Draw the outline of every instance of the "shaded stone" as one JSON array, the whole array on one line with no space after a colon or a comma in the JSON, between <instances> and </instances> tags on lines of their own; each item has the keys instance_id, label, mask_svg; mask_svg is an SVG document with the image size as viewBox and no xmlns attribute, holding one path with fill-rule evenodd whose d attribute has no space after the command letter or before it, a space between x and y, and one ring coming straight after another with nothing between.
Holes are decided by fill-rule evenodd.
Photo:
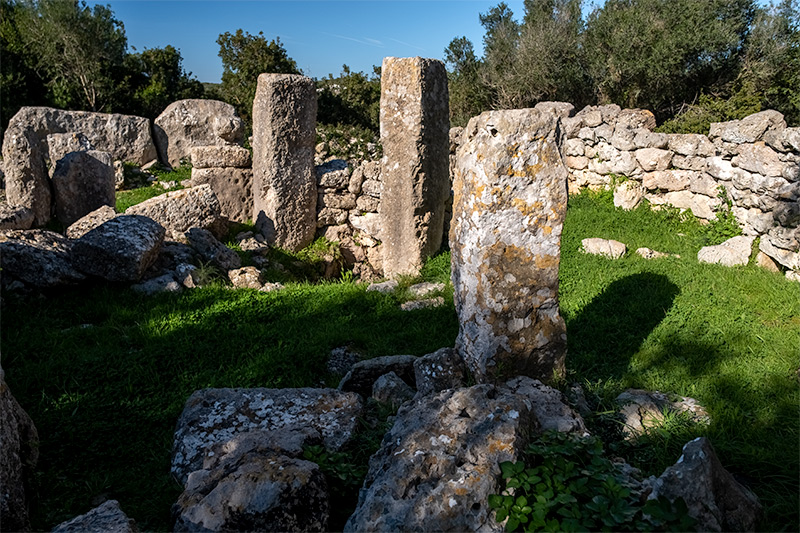
<instances>
[{"instance_id":1,"label":"shaded stone","mask_svg":"<svg viewBox=\"0 0 800 533\"><path fill-rule=\"evenodd\" d=\"M114 171L110 154L92 150L71 152L58 161L52 177L52 183L56 217L65 225L69 225L86 215L103 206L109 206L113 208L115 204L115 184Z\"/></svg>"},{"instance_id":2,"label":"shaded stone","mask_svg":"<svg viewBox=\"0 0 800 533\"><path fill-rule=\"evenodd\" d=\"M582 249L586 254L599 255L612 259L618 259L625 255L627 248L625 244L618 241L599 238L586 238L581 241Z\"/></svg>"},{"instance_id":3,"label":"shaded stone","mask_svg":"<svg viewBox=\"0 0 800 533\"><path fill-rule=\"evenodd\" d=\"M373 358L357 362L342 379L338 386L338 390L355 392L367 398L371 393L374 382L382 375L393 372L410 385L414 384L414 369L413 365L418 357L411 355L393 355Z\"/></svg>"},{"instance_id":4,"label":"shaded stone","mask_svg":"<svg viewBox=\"0 0 800 533\"><path fill-rule=\"evenodd\" d=\"M191 182L193 187L205 184L210 186L219 203L219 211L221 216L236 222L245 223L251 220L253 207L252 184L252 170L248 168L214 168L192 169Z\"/></svg>"},{"instance_id":5,"label":"shaded stone","mask_svg":"<svg viewBox=\"0 0 800 533\"><path fill-rule=\"evenodd\" d=\"M381 214L381 231L383 244L383 269L386 276L391 278L402 274L417 275L425 260L440 249L443 234L445 203L449 194L449 101L446 69L441 61L417 57L409 58L385 57L383 61L381 73L380 129L383 153L381 177L383 184Z\"/></svg>"},{"instance_id":6,"label":"shaded stone","mask_svg":"<svg viewBox=\"0 0 800 533\"><path fill-rule=\"evenodd\" d=\"M756 264L760 267L765 269L771 272L780 272L780 265L768 255L761 251L758 251L756 259Z\"/></svg>"},{"instance_id":7,"label":"shaded stone","mask_svg":"<svg viewBox=\"0 0 800 533\"><path fill-rule=\"evenodd\" d=\"M464 386L468 373L464 363L453 348L443 348L419 358L414 363L415 381L418 393L422 396Z\"/></svg>"},{"instance_id":8,"label":"shaded stone","mask_svg":"<svg viewBox=\"0 0 800 533\"><path fill-rule=\"evenodd\" d=\"M276 389L255 388L251 389L207 389L196 391L188 400L178 421L173 444L171 473L184 485L190 473L201 469L204 457L214 457L212 446L226 443L239 434L254 430L272 431L276 434L313 430L321 435L322 442L329 451L337 451L348 442L356 426L363 407L357 394L327 389Z\"/></svg>"},{"instance_id":9,"label":"shaded stone","mask_svg":"<svg viewBox=\"0 0 800 533\"><path fill-rule=\"evenodd\" d=\"M698 531L754 531L762 507L755 494L738 482L721 464L709 440L704 437L699 437L684 445L682 455L674 465L666 469L662 475L655 480L649 499L656 499L663 496L672 501L682 497L687 506L689 515L697 521L696 527Z\"/></svg>"},{"instance_id":10,"label":"shaded stone","mask_svg":"<svg viewBox=\"0 0 800 533\"><path fill-rule=\"evenodd\" d=\"M454 199L450 241L455 302L460 324L456 348L475 378L481 382L522 374L549 380L556 374L563 374L567 331L558 310L558 274L560 259L560 242L567 201L567 172L560 155L559 121L555 116L530 110L488 111L471 119L465 131L466 140L459 148L454 185Z\"/></svg>"},{"instance_id":11,"label":"shaded stone","mask_svg":"<svg viewBox=\"0 0 800 533\"><path fill-rule=\"evenodd\" d=\"M210 185L204 184L195 187L169 192L144 201L130 207L124 213L128 215L141 215L151 218L163 226L167 230L169 239L180 241L184 233L192 228L200 228L208 230L217 235L222 235L221 208L218 200Z\"/></svg>"},{"instance_id":12,"label":"shaded stone","mask_svg":"<svg viewBox=\"0 0 800 533\"><path fill-rule=\"evenodd\" d=\"M200 228L192 228L184 234L188 243L201 257L205 261L220 269L224 272L241 267L241 260L238 254L233 250L218 241L210 231Z\"/></svg>"},{"instance_id":13,"label":"shaded stone","mask_svg":"<svg viewBox=\"0 0 800 533\"><path fill-rule=\"evenodd\" d=\"M26 531L30 529L29 513L30 497L29 488L39 454L39 442L38 433L33 422L11 393L4 379L4 373L0 368L0 487L0 518L4 531Z\"/></svg>"},{"instance_id":14,"label":"shaded stone","mask_svg":"<svg viewBox=\"0 0 800 533\"><path fill-rule=\"evenodd\" d=\"M169 273L162 275L131 286L131 289L146 295L152 295L164 292L179 292L184 288L184 284L178 282L173 274Z\"/></svg>"},{"instance_id":15,"label":"shaded stone","mask_svg":"<svg viewBox=\"0 0 800 533\"><path fill-rule=\"evenodd\" d=\"M583 418L569 406L564 394L557 390L544 384L540 381L521 376L508 381L505 386L512 392L530 403L530 407L538 422L538 427L543 431L551 430L555 431L576 433L582 435L588 435Z\"/></svg>"},{"instance_id":16,"label":"shaded stone","mask_svg":"<svg viewBox=\"0 0 800 533\"><path fill-rule=\"evenodd\" d=\"M400 284L395 280L388 280L383 282L370 284L367 288L367 292L375 291L384 294L388 294L394 292Z\"/></svg>"},{"instance_id":17,"label":"shaded stone","mask_svg":"<svg viewBox=\"0 0 800 533\"><path fill-rule=\"evenodd\" d=\"M49 165L52 171L61 159L71 152L95 150L88 138L83 133L73 132L69 133L56 133L47 135L45 140L48 147L48 154Z\"/></svg>"},{"instance_id":18,"label":"shaded stone","mask_svg":"<svg viewBox=\"0 0 800 533\"><path fill-rule=\"evenodd\" d=\"M117 500L109 500L101 505L84 514L62 523L55 527L51 533L137 533L139 530L134 520L129 518L121 509Z\"/></svg>"},{"instance_id":19,"label":"shaded stone","mask_svg":"<svg viewBox=\"0 0 800 533\"><path fill-rule=\"evenodd\" d=\"M312 79L300 75L278 74L261 74L258 78L258 83L253 109L253 185L254 207L252 219L270 243L292 251L298 251L312 242L316 228L316 212L317 190L314 168L315 126L317 106L315 85Z\"/></svg>"},{"instance_id":20,"label":"shaded stone","mask_svg":"<svg viewBox=\"0 0 800 533\"><path fill-rule=\"evenodd\" d=\"M665 413L682 413L695 423L707 425L710 421L707 411L694 398L678 396L671 398L666 394L656 391L649 391L638 389L628 389L616 397L616 402L621 406L619 412L623 420L623 433L628 439L637 437L645 433L649 429L657 427L662 424L665 419Z\"/></svg>"},{"instance_id":21,"label":"shaded stone","mask_svg":"<svg viewBox=\"0 0 800 533\"><path fill-rule=\"evenodd\" d=\"M165 164L175 167L179 165L182 159L191 157L192 148L201 146L241 144L244 134L244 122L237 116L233 106L217 100L199 99L185 99L171 103L155 120L153 124L154 135L159 159Z\"/></svg>"},{"instance_id":22,"label":"shaded stone","mask_svg":"<svg viewBox=\"0 0 800 533\"><path fill-rule=\"evenodd\" d=\"M420 298L425 297L433 293L441 291L445 289L445 284L441 283L423 282L408 287L408 292L416 298Z\"/></svg>"},{"instance_id":23,"label":"shaded stone","mask_svg":"<svg viewBox=\"0 0 800 533\"><path fill-rule=\"evenodd\" d=\"M65 233L68 238L73 239L77 239L107 221L117 216L115 209L111 206L105 205L89 213L73 223L68 227Z\"/></svg>"},{"instance_id":24,"label":"shaded stone","mask_svg":"<svg viewBox=\"0 0 800 533\"><path fill-rule=\"evenodd\" d=\"M414 390L407 384L394 372L390 372L381 376L373 383L372 392L372 398L380 402L390 404L396 408L414 397Z\"/></svg>"},{"instance_id":25,"label":"shaded stone","mask_svg":"<svg viewBox=\"0 0 800 533\"><path fill-rule=\"evenodd\" d=\"M10 277L39 288L45 288L77 283L86 277L76 269L72 262L71 255L73 243L59 234L45 230L0 230L0 265L4 279Z\"/></svg>"},{"instance_id":26,"label":"shaded stone","mask_svg":"<svg viewBox=\"0 0 800 533\"><path fill-rule=\"evenodd\" d=\"M74 242L71 253L75 267L85 273L111 281L138 281L147 268L156 260L165 234L165 229L158 223L148 217L136 215L119 215L89 231Z\"/></svg>"},{"instance_id":27,"label":"shaded stone","mask_svg":"<svg viewBox=\"0 0 800 533\"><path fill-rule=\"evenodd\" d=\"M345 346L335 348L330 352L327 363L327 369L331 374L345 375L355 364L361 360L361 355Z\"/></svg>"},{"instance_id":28,"label":"shaded stone","mask_svg":"<svg viewBox=\"0 0 800 533\"><path fill-rule=\"evenodd\" d=\"M800 270L800 250L792 251L785 249L779 245L778 239L770 235L762 235L759 244L759 250L770 257L784 267L790 270Z\"/></svg>"},{"instance_id":29,"label":"shaded stone","mask_svg":"<svg viewBox=\"0 0 800 533\"><path fill-rule=\"evenodd\" d=\"M12 206L5 202L0 202L0 230L25 230L30 229L34 221L34 215L32 210L26 207L18 206Z\"/></svg>"},{"instance_id":30,"label":"shaded stone","mask_svg":"<svg viewBox=\"0 0 800 533\"><path fill-rule=\"evenodd\" d=\"M256 268L252 266L248 266L228 271L227 275L234 288L245 288L260 289L265 281L260 271Z\"/></svg>"},{"instance_id":31,"label":"shaded stone","mask_svg":"<svg viewBox=\"0 0 800 533\"><path fill-rule=\"evenodd\" d=\"M726 266L746 265L751 254L754 237L740 236L735 236L718 245L712 246L706 246L700 249L697 256L699 262L706 263L720 264Z\"/></svg>"},{"instance_id":32,"label":"shaded stone","mask_svg":"<svg viewBox=\"0 0 800 533\"><path fill-rule=\"evenodd\" d=\"M192 169L224 168L246 168L251 166L251 158L249 150L243 147L236 145L213 145L209 146L195 146L190 149Z\"/></svg>"},{"instance_id":33,"label":"shaded stone","mask_svg":"<svg viewBox=\"0 0 800 533\"><path fill-rule=\"evenodd\" d=\"M407 301L400 304L400 309L404 311L412 311L440 306L444 305L444 298L440 296L438 297Z\"/></svg>"},{"instance_id":34,"label":"shaded stone","mask_svg":"<svg viewBox=\"0 0 800 533\"><path fill-rule=\"evenodd\" d=\"M500 462L516 460L531 436L537 434L548 422L539 418L532 408L540 399L534 380L521 377L513 389L486 384L419 397L401 406L393 427L385 436L380 449L370 458L369 471L360 492L357 507L343 531L503 531L504 525L496 522L487 502L489 495L500 492Z\"/></svg>"}]
</instances>

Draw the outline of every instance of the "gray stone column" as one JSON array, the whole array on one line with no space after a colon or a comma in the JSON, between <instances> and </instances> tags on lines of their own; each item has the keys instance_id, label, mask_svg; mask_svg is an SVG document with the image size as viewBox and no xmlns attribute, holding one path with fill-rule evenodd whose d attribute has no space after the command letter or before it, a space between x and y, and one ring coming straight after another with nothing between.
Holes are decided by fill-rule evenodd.
<instances>
[{"instance_id":1,"label":"gray stone column","mask_svg":"<svg viewBox=\"0 0 800 533\"><path fill-rule=\"evenodd\" d=\"M555 374L563 374L566 349L566 329L558 307L558 279L561 233L567 205L567 171L560 152L560 121L556 116L531 109L486 112L470 120L458 149L454 185L454 201L450 240L455 301L461 327L455 348L479 382L493 382L521 374L550 382Z\"/></svg>"},{"instance_id":2,"label":"gray stone column","mask_svg":"<svg viewBox=\"0 0 800 533\"><path fill-rule=\"evenodd\" d=\"M380 126L383 150L382 171L383 188L380 207L383 245L383 267L386 278L401 274L417 275L424 260L440 248L442 239L445 205L449 192L449 106L446 70L442 61L417 57L411 58L386 57L383 61L381 79Z\"/></svg>"},{"instance_id":3,"label":"gray stone column","mask_svg":"<svg viewBox=\"0 0 800 533\"><path fill-rule=\"evenodd\" d=\"M254 204L253 219L257 227L267 238L269 242L292 251L302 249L313 241L316 228L316 209L317 191L314 167L315 130L317 106L315 85L312 79L298 75L276 74L260 74L253 106L253 196Z\"/></svg>"}]
</instances>

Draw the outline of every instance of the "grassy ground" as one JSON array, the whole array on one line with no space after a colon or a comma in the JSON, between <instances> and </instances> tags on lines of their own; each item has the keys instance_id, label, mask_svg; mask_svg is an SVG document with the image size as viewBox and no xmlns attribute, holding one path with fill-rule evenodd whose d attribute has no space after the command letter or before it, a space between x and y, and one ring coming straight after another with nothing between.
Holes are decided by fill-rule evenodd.
<instances>
[{"instance_id":1,"label":"grassy ground","mask_svg":"<svg viewBox=\"0 0 800 533\"><path fill-rule=\"evenodd\" d=\"M22 300L6 297L2 317L3 366L11 390L35 421L42 440L39 470L33 489L39 501L33 513L34 527L43 530L93 507L92 499L115 498L143 529L169 529L169 509L181 490L168 476L172 430L187 397L196 389L207 387L284 387L336 385L336 378L324 372L326 356L333 347L348 345L369 357L403 353L419 355L453 344L458 328L451 298L443 308L399 312L397 296L365 292L365 286L352 283L289 284L285 291L269 293L213 287L147 298L119 287L99 286ZM599 414L589 420L595 431L612 437L614 427L602 413L626 386L657 389L695 397L709 409L713 422L707 429L680 423L649 438L648 445L611 447L652 474L677 460L682 443L699 434L709 435L724 465L752 487L766 506L761 530L795 529L798 524L799 439L800 285L753 266L730 268L697 263L695 254L712 233L692 221L683 221L673 213L653 213L645 209L627 213L613 209L608 195L572 197L564 232L561 275L561 308L568 325L568 379L584 383ZM587 237L616 238L632 249L643 245L683 257L646 261L632 254L614 262L580 253L580 239ZM448 278L449 254L442 254L429 263L424 276L435 281Z\"/></svg>"}]
</instances>

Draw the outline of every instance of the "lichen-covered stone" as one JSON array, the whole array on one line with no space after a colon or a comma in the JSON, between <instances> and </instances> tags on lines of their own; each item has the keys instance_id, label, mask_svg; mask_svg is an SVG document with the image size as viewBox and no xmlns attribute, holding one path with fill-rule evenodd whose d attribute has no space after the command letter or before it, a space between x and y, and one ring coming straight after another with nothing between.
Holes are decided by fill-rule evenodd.
<instances>
[{"instance_id":1,"label":"lichen-covered stone","mask_svg":"<svg viewBox=\"0 0 800 533\"><path fill-rule=\"evenodd\" d=\"M89 213L73 223L68 227L65 233L68 238L73 239L77 239L103 223L117 216L115 209L111 206L105 205Z\"/></svg>"},{"instance_id":2,"label":"lichen-covered stone","mask_svg":"<svg viewBox=\"0 0 800 533\"><path fill-rule=\"evenodd\" d=\"M413 365L417 357L412 355L395 355L378 357L357 362L348 372L338 385L338 389L342 391L352 391L367 397L371 394L373 383L381 376L390 372L394 372L405 381L410 384L414 384L414 369Z\"/></svg>"},{"instance_id":3,"label":"lichen-covered stone","mask_svg":"<svg viewBox=\"0 0 800 533\"><path fill-rule=\"evenodd\" d=\"M168 232L168 238L178 241L182 240L183 233L192 228L199 228L206 229L217 235L221 234L221 208L218 200L210 185L205 184L189 188L165 193L130 207L124 213L128 215L141 215L151 218L163 226Z\"/></svg>"},{"instance_id":4,"label":"lichen-covered stone","mask_svg":"<svg viewBox=\"0 0 800 533\"><path fill-rule=\"evenodd\" d=\"M68 133L56 133L47 135L45 139L48 147L48 152L49 165L52 171L57 164L63 157L72 152L94 150L94 148L89 140L83 133L77 132L72 132Z\"/></svg>"},{"instance_id":5,"label":"lichen-covered stone","mask_svg":"<svg viewBox=\"0 0 800 533\"><path fill-rule=\"evenodd\" d=\"M75 283L85 279L84 275L77 271L72 262L71 253L73 243L59 234L45 230L0 230L0 265L4 282L10 277L39 288L46 288Z\"/></svg>"},{"instance_id":6,"label":"lichen-covered stone","mask_svg":"<svg viewBox=\"0 0 800 533\"><path fill-rule=\"evenodd\" d=\"M253 207L252 184L252 170L248 168L238 168L229 167L225 168L192 168L191 183L193 187L206 184L210 186L217 198L220 208L220 215L232 221L243 223L251 220Z\"/></svg>"},{"instance_id":7,"label":"lichen-covered stone","mask_svg":"<svg viewBox=\"0 0 800 533\"><path fill-rule=\"evenodd\" d=\"M316 212L317 190L314 165L316 111L317 107L315 83L308 77L286 74L260 74L253 107L253 195L254 205L252 219L270 243L294 251L300 250L312 242L316 229Z\"/></svg>"},{"instance_id":8,"label":"lichen-covered stone","mask_svg":"<svg viewBox=\"0 0 800 533\"><path fill-rule=\"evenodd\" d=\"M121 215L107 221L88 232L75 241L72 247L72 257L75 267L86 274L97 276L110 281L138 281L147 268L157 259L166 231L159 223L145 216L133 215Z\"/></svg>"},{"instance_id":9,"label":"lichen-covered stone","mask_svg":"<svg viewBox=\"0 0 800 533\"><path fill-rule=\"evenodd\" d=\"M191 148L191 160L193 169L222 168L246 168L251 166L251 159L250 152L242 146L232 145L222 145L196 146Z\"/></svg>"},{"instance_id":10,"label":"lichen-covered stone","mask_svg":"<svg viewBox=\"0 0 800 533\"><path fill-rule=\"evenodd\" d=\"M117 500L109 500L101 505L84 514L62 523L55 527L50 533L137 533L139 530L134 520L129 518L121 509Z\"/></svg>"},{"instance_id":11,"label":"lichen-covered stone","mask_svg":"<svg viewBox=\"0 0 800 533\"><path fill-rule=\"evenodd\" d=\"M337 451L350 439L362 410L362 403L357 394L328 389L276 389L257 388L253 389L208 389L197 391L189 398L179 419L174 437L171 471L181 483L185 483L189 474L202 467L204 457L214 444L227 442L238 434L253 430L281 431L286 432L308 428L318 431L321 435L323 443L330 451Z\"/></svg>"},{"instance_id":12,"label":"lichen-covered stone","mask_svg":"<svg viewBox=\"0 0 800 533\"><path fill-rule=\"evenodd\" d=\"M558 278L561 236L567 201L567 172L560 154L560 133L558 117L532 110L488 111L470 120L465 132L465 141L459 148L455 177L453 215L450 237L453 282L460 329L455 348L479 383L516 375L527 375L549 381L554 375L563 373L566 348L566 329L558 309Z\"/></svg>"},{"instance_id":13,"label":"lichen-covered stone","mask_svg":"<svg viewBox=\"0 0 800 533\"><path fill-rule=\"evenodd\" d=\"M380 115L381 142L383 147L381 224L383 247L383 271L388 278L403 274L417 275L424 261L440 248L443 234L445 203L449 193L449 102L446 70L442 61L417 57L409 58L385 57L382 65Z\"/></svg>"},{"instance_id":14,"label":"lichen-covered stone","mask_svg":"<svg viewBox=\"0 0 800 533\"><path fill-rule=\"evenodd\" d=\"M115 203L115 181L111 155L106 152L92 150L71 152L58 161L51 180L53 189L55 211L57 219L65 225L69 225L86 215L103 206L113 207Z\"/></svg>"},{"instance_id":15,"label":"lichen-covered stone","mask_svg":"<svg viewBox=\"0 0 800 533\"><path fill-rule=\"evenodd\" d=\"M444 390L462 387L467 380L467 370L463 361L452 348L443 348L414 360L414 371L417 390L420 395L426 395L440 392Z\"/></svg>"},{"instance_id":16,"label":"lichen-covered stone","mask_svg":"<svg viewBox=\"0 0 800 533\"><path fill-rule=\"evenodd\" d=\"M241 267L241 259L237 253L216 239L210 231L200 228L192 228L184 234L188 243L198 254L203 260L225 272Z\"/></svg>"}]
</instances>

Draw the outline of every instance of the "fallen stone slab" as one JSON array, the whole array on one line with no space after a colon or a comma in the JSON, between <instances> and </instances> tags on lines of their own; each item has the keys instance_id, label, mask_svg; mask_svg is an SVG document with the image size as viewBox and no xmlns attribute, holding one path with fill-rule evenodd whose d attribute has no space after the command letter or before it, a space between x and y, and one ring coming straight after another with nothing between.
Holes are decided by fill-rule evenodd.
<instances>
[{"instance_id":1,"label":"fallen stone slab","mask_svg":"<svg viewBox=\"0 0 800 533\"><path fill-rule=\"evenodd\" d=\"M396 409L405 402L412 399L415 393L413 389L406 383L394 372L390 372L381 376L374 382L371 397L380 402L393 405Z\"/></svg>"},{"instance_id":2,"label":"fallen stone slab","mask_svg":"<svg viewBox=\"0 0 800 533\"><path fill-rule=\"evenodd\" d=\"M0 202L0 230L27 230L32 227L34 220L33 211L27 207L19 206L12 206L5 202Z\"/></svg>"},{"instance_id":3,"label":"fallen stone slab","mask_svg":"<svg viewBox=\"0 0 800 533\"><path fill-rule=\"evenodd\" d=\"M600 255L612 259L619 259L626 253L627 249L626 245L618 241L599 238L588 238L581 241L584 253L595 255Z\"/></svg>"},{"instance_id":4,"label":"fallen stone slab","mask_svg":"<svg viewBox=\"0 0 800 533\"><path fill-rule=\"evenodd\" d=\"M201 228L211 231L216 236L222 236L224 228L224 224L221 219L221 208L218 200L210 185L205 184L194 187L166 193L130 207L124 213L128 215L141 215L151 218L163 226L168 232L167 237L171 240L181 241L184 233L193 228Z\"/></svg>"},{"instance_id":5,"label":"fallen stone slab","mask_svg":"<svg viewBox=\"0 0 800 533\"><path fill-rule=\"evenodd\" d=\"M616 398L616 402L621 406L619 412L623 420L623 434L629 439L633 439L641 435L651 428L658 427L665 419L665 413L676 413L683 414L696 423L703 424L710 424L710 418L705 408L692 398L679 396L672 397L658 391L649 391L638 389L627 389Z\"/></svg>"},{"instance_id":6,"label":"fallen stone slab","mask_svg":"<svg viewBox=\"0 0 800 533\"><path fill-rule=\"evenodd\" d=\"M449 389L459 388L465 385L468 374L467 368L453 348L443 348L434 352L421 357L414 361L414 368L415 378L418 394L423 396L440 392Z\"/></svg>"},{"instance_id":7,"label":"fallen stone slab","mask_svg":"<svg viewBox=\"0 0 800 533\"><path fill-rule=\"evenodd\" d=\"M371 393L374 382L382 375L393 372L410 385L414 385L414 369L413 365L418 357L411 355L393 355L374 358L360 361L354 364L338 385L338 390L355 392L367 398Z\"/></svg>"},{"instance_id":8,"label":"fallen stone slab","mask_svg":"<svg viewBox=\"0 0 800 533\"><path fill-rule=\"evenodd\" d=\"M0 265L4 278L8 276L38 288L47 288L76 283L85 279L84 275L75 268L71 258L72 242L59 234L45 230L0 230Z\"/></svg>"},{"instance_id":9,"label":"fallen stone slab","mask_svg":"<svg viewBox=\"0 0 800 533\"><path fill-rule=\"evenodd\" d=\"M210 231L200 228L192 228L184 234L187 242L198 254L202 260L211 264L224 272L240 268L241 266L241 259L237 253L217 240Z\"/></svg>"},{"instance_id":10,"label":"fallen stone slab","mask_svg":"<svg viewBox=\"0 0 800 533\"><path fill-rule=\"evenodd\" d=\"M51 179L56 217L65 225L69 225L91 212L103 206L113 207L115 203L115 179L111 155L106 152L92 150L71 152L58 161Z\"/></svg>"},{"instance_id":11,"label":"fallen stone slab","mask_svg":"<svg viewBox=\"0 0 800 533\"><path fill-rule=\"evenodd\" d=\"M703 263L720 264L728 267L747 265L752 249L752 245L756 237L738 236L727 240L719 245L710 246L706 246L700 249L698 253L698 261Z\"/></svg>"},{"instance_id":12,"label":"fallen stone slab","mask_svg":"<svg viewBox=\"0 0 800 533\"><path fill-rule=\"evenodd\" d=\"M105 205L81 217L67 228L65 233L68 238L73 239L77 239L84 235L93 229L117 216L115 209L111 206Z\"/></svg>"},{"instance_id":13,"label":"fallen stone slab","mask_svg":"<svg viewBox=\"0 0 800 533\"><path fill-rule=\"evenodd\" d=\"M208 389L196 391L188 400L178 421L173 444L171 473L184 485L190 473L201 469L204 460L213 445L229 441L238 434L253 430L265 430L283 432L311 428L320 433L323 443L329 451L337 451L350 439L363 408L362 402L357 394L329 389L277 389L256 388L252 389Z\"/></svg>"},{"instance_id":14,"label":"fallen stone slab","mask_svg":"<svg viewBox=\"0 0 800 533\"><path fill-rule=\"evenodd\" d=\"M138 281L150 265L157 259L166 230L157 222L145 216L133 215L121 215L107 221L93 229L74 241L71 254L74 265L81 272L111 281Z\"/></svg>"},{"instance_id":15,"label":"fallen stone slab","mask_svg":"<svg viewBox=\"0 0 800 533\"><path fill-rule=\"evenodd\" d=\"M404 311L412 311L429 308L439 307L444 305L444 298L440 296L436 297L419 300L414 300L401 303L400 309Z\"/></svg>"},{"instance_id":16,"label":"fallen stone slab","mask_svg":"<svg viewBox=\"0 0 800 533\"><path fill-rule=\"evenodd\" d=\"M378 292L384 294L388 294L393 292L400 284L395 280L388 280L383 282L370 284L367 288L367 292Z\"/></svg>"},{"instance_id":17,"label":"fallen stone slab","mask_svg":"<svg viewBox=\"0 0 800 533\"><path fill-rule=\"evenodd\" d=\"M128 517L121 509L117 500L109 500L87 513L60 524L53 529L51 533L137 533L139 530L134 520Z\"/></svg>"}]
</instances>

